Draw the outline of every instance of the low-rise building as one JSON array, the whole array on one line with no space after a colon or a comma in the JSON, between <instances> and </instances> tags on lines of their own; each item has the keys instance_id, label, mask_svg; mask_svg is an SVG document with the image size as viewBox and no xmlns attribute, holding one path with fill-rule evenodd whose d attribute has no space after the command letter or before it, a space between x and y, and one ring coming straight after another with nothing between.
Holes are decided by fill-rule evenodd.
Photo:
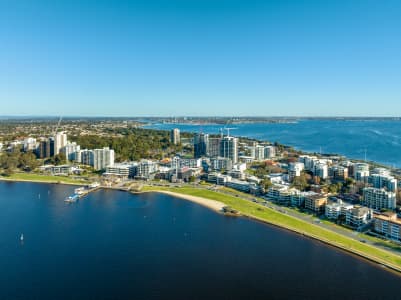
<instances>
[{"instance_id":1,"label":"low-rise building","mask_svg":"<svg viewBox=\"0 0 401 300\"><path fill-rule=\"evenodd\" d=\"M115 163L114 165L106 167L106 173L103 174L106 175L118 176L124 179L130 178L134 178L136 174L138 164L136 163Z\"/></svg>"},{"instance_id":2,"label":"low-rise building","mask_svg":"<svg viewBox=\"0 0 401 300\"><path fill-rule=\"evenodd\" d=\"M312 194L314 195L309 195L305 197L305 208L312 211L317 214L319 214L324 213L326 204L327 202L327 198L325 195L321 194Z\"/></svg>"},{"instance_id":3,"label":"low-rise building","mask_svg":"<svg viewBox=\"0 0 401 300\"><path fill-rule=\"evenodd\" d=\"M372 210L366 207L357 205L353 208L347 211L346 216L346 224L347 224L352 227L358 229L364 226L369 223L369 222L372 218L373 214Z\"/></svg>"},{"instance_id":4,"label":"low-rise building","mask_svg":"<svg viewBox=\"0 0 401 300\"><path fill-rule=\"evenodd\" d=\"M240 157L239 155L239 160L243 162L249 164L247 163L252 163L254 161L254 157L253 156L249 156L241 155Z\"/></svg>"},{"instance_id":5,"label":"low-rise building","mask_svg":"<svg viewBox=\"0 0 401 300\"><path fill-rule=\"evenodd\" d=\"M172 168L177 168L175 167L182 168L186 167L189 168L200 168L202 165L202 159L198 158L184 158L174 157L171 163L172 164Z\"/></svg>"},{"instance_id":6,"label":"low-rise building","mask_svg":"<svg viewBox=\"0 0 401 300\"><path fill-rule=\"evenodd\" d=\"M233 178L241 180L244 180L245 178L246 177L244 172L243 171L232 169L234 170L229 171L228 174L230 176Z\"/></svg>"},{"instance_id":7,"label":"low-rise building","mask_svg":"<svg viewBox=\"0 0 401 300\"><path fill-rule=\"evenodd\" d=\"M336 220L341 216L346 216L347 211L348 211L355 207L351 204L340 201L342 200L337 200L337 202L330 203L326 204L325 211L325 216L329 219Z\"/></svg>"},{"instance_id":8,"label":"low-rise building","mask_svg":"<svg viewBox=\"0 0 401 300\"><path fill-rule=\"evenodd\" d=\"M232 179L226 182L226 186L243 192L247 192L247 193L251 192L251 189L256 189L256 185L254 183L250 183L248 182L235 179Z\"/></svg>"},{"instance_id":9,"label":"low-rise building","mask_svg":"<svg viewBox=\"0 0 401 300\"><path fill-rule=\"evenodd\" d=\"M59 166L51 165L46 165L39 167L39 170L43 172L47 172L52 174L53 175L67 175L75 173L78 173L83 170L76 167L69 165L57 165Z\"/></svg>"},{"instance_id":10,"label":"low-rise building","mask_svg":"<svg viewBox=\"0 0 401 300\"><path fill-rule=\"evenodd\" d=\"M158 170L158 165L157 163L150 160L146 160L144 159L140 161L137 166L137 172L136 170L135 178L140 179L151 179Z\"/></svg>"},{"instance_id":11,"label":"low-rise building","mask_svg":"<svg viewBox=\"0 0 401 300\"><path fill-rule=\"evenodd\" d=\"M382 213L378 213L373 215L374 217L374 231L396 241L401 241L401 220L398 219L396 213L392 212L384 212Z\"/></svg>"},{"instance_id":12,"label":"low-rise building","mask_svg":"<svg viewBox=\"0 0 401 300\"><path fill-rule=\"evenodd\" d=\"M348 168L343 166L338 165L334 165L334 166L329 167L328 171L329 173L328 175L335 180L338 180L343 181L348 178Z\"/></svg>"}]
</instances>

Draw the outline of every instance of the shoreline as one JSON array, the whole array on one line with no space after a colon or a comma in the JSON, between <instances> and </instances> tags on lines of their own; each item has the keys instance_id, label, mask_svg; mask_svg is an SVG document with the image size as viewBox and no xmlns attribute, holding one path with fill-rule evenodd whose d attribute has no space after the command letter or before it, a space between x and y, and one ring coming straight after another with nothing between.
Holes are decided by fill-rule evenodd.
<instances>
[{"instance_id":1,"label":"shoreline","mask_svg":"<svg viewBox=\"0 0 401 300\"><path fill-rule=\"evenodd\" d=\"M223 207L227 206L223 203L218 201L200 197L196 196L186 195L178 193L167 191L157 191L157 193L159 193L169 195L178 198L190 201L192 202L208 208L217 212L222 212Z\"/></svg>"},{"instance_id":2,"label":"shoreline","mask_svg":"<svg viewBox=\"0 0 401 300\"><path fill-rule=\"evenodd\" d=\"M219 201L214 200L201 197L193 196L169 191L159 190L160 191L155 190L152 190L148 191L141 191L137 192L129 191L131 194L138 195L151 193L162 194L168 195L173 197L189 201L207 208L212 210L218 213L223 213L222 208L228 206L223 203Z\"/></svg>"}]
</instances>

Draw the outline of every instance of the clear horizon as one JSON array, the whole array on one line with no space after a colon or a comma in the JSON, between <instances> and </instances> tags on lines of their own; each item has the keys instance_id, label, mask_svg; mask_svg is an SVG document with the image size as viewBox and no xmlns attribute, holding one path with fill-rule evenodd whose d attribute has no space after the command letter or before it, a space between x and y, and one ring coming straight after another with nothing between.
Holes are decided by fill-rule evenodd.
<instances>
[{"instance_id":1,"label":"clear horizon","mask_svg":"<svg viewBox=\"0 0 401 300\"><path fill-rule=\"evenodd\" d=\"M401 2L393 0L383 1L266 1L207 0L201 1L158 0L154 1L125 1L114 3L73 1L40 1L0 2L0 93L1 115L8 116L146 117L211 116L354 117L397 117L401 115L401 92L399 80L401 76Z\"/></svg>"},{"instance_id":2,"label":"clear horizon","mask_svg":"<svg viewBox=\"0 0 401 300\"><path fill-rule=\"evenodd\" d=\"M284 118L298 118L302 119L313 118L332 119L337 118L346 118L350 119L355 118L390 119L396 119L401 118L401 115L390 115L386 116L382 115L351 115L347 116L343 115L319 115L303 115L305 116L297 115L273 115L269 116L257 115L250 116L252 115L177 115L173 116L161 115L100 115L39 115L41 114L31 115L28 114L24 115L14 115L0 115L0 118L53 118L58 120L60 117L65 118L270 118L274 119L275 118L279 119Z\"/></svg>"}]
</instances>

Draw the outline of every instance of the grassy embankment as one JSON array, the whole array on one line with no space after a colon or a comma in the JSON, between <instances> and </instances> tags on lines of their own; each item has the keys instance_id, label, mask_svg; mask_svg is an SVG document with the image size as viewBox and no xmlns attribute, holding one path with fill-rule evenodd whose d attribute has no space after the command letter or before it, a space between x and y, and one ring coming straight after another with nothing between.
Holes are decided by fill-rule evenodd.
<instances>
[{"instance_id":1,"label":"grassy embankment","mask_svg":"<svg viewBox=\"0 0 401 300\"><path fill-rule=\"evenodd\" d=\"M320 227L290 216L265 207L255 203L232 196L219 193L207 190L188 187L179 188L159 187L154 187L144 186L142 191L158 191L162 190L219 201L239 211L242 215L285 228L322 241L340 248L354 253L374 261L378 262L401 272L401 256L392 253L372 246Z\"/></svg>"},{"instance_id":2,"label":"grassy embankment","mask_svg":"<svg viewBox=\"0 0 401 300\"><path fill-rule=\"evenodd\" d=\"M51 183L70 184L74 184L78 185L83 184L87 184L88 182L84 180L79 180L75 179L65 176L59 176L43 175L32 173L17 173L7 176L0 176L0 179L4 180L15 181L25 181L34 182Z\"/></svg>"}]
</instances>

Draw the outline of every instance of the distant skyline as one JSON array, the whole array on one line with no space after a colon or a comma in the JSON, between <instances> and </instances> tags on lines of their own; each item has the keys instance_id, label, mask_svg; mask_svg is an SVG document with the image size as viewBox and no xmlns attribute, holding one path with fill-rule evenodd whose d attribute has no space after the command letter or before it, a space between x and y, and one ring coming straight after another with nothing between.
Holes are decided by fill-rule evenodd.
<instances>
[{"instance_id":1,"label":"distant skyline","mask_svg":"<svg viewBox=\"0 0 401 300\"><path fill-rule=\"evenodd\" d=\"M302 1L172 0L138 1L27 1L0 1L0 115L83 116L343 116L401 116L401 0L377 1L368 0Z\"/></svg>"}]
</instances>

